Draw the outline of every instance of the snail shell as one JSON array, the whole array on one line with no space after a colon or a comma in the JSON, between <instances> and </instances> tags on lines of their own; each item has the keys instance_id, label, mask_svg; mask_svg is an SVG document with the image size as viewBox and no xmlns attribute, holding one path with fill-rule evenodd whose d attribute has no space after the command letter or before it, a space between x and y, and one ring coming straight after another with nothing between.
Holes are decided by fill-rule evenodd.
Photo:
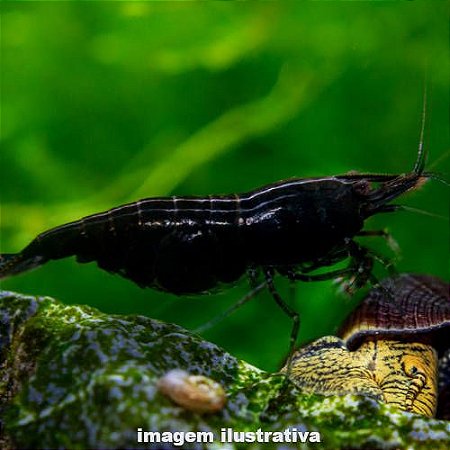
<instances>
[{"instance_id":1,"label":"snail shell","mask_svg":"<svg viewBox=\"0 0 450 450\"><path fill-rule=\"evenodd\" d=\"M158 380L157 386L160 391L175 403L190 411L198 413L213 413L221 410L225 406L226 400L226 395L224 390L220 384L213 380L203 375L193 375L181 369L175 369L168 372Z\"/></svg>"},{"instance_id":2,"label":"snail shell","mask_svg":"<svg viewBox=\"0 0 450 450\"><path fill-rule=\"evenodd\" d=\"M450 300L448 284L432 276L406 274L384 280L381 285L373 289L346 321L341 332L342 339L330 336L322 338L299 350L294 356L289 369L285 368L293 382L305 390L326 395L353 393L365 393L383 401L397 405L401 409L431 416L436 413L438 374L438 353L443 356L450 346ZM448 403L450 379L449 359L442 356L439 362L439 372L441 372L439 413L449 410Z\"/></svg>"},{"instance_id":3,"label":"snail shell","mask_svg":"<svg viewBox=\"0 0 450 450\"><path fill-rule=\"evenodd\" d=\"M340 333L350 351L360 348L369 340L376 338L378 343L386 343L394 340L412 344L405 347L403 357L398 345L392 345L392 349L384 357L391 360L391 366L397 348L397 358L401 368L398 380L390 377L382 382L396 384L395 398L391 397L390 403L403 403L401 392L405 385L400 382L400 376L410 373L412 377L404 408L433 416L436 409L436 392L431 385L437 385L439 404L438 417L450 417L450 359L449 355L450 343L450 285L436 277L424 275L403 274L397 277L384 280L379 287L373 289L342 326ZM434 368L436 364L429 355L413 356L411 351L417 351L419 343L426 344L438 352L439 360L436 377Z\"/></svg>"},{"instance_id":4,"label":"snail shell","mask_svg":"<svg viewBox=\"0 0 450 450\"><path fill-rule=\"evenodd\" d=\"M378 400L395 405L401 409L433 417L436 410L437 355L433 348L426 344L405 342L390 340L367 340L357 350L350 352L342 339L332 336L326 336L299 350L294 356L289 373L291 380L305 392L327 395L340 395L350 393L368 395Z\"/></svg>"},{"instance_id":5,"label":"snail shell","mask_svg":"<svg viewBox=\"0 0 450 450\"><path fill-rule=\"evenodd\" d=\"M389 337L405 341L411 341L430 342L436 350L442 353L450 346L450 307L449 284L433 276L403 274L397 277L384 280L379 287L374 288L344 323L339 333L346 343L350 351L356 349L366 337L375 336Z\"/></svg>"},{"instance_id":6,"label":"snail shell","mask_svg":"<svg viewBox=\"0 0 450 450\"><path fill-rule=\"evenodd\" d=\"M334 336L325 336L298 350L293 357L288 373L292 381L305 392L332 395L351 393L363 393L371 396L379 400L385 400L381 389L372 377L366 363L367 357L364 352L353 353L349 352L343 340ZM288 371L287 365L282 371Z\"/></svg>"}]
</instances>

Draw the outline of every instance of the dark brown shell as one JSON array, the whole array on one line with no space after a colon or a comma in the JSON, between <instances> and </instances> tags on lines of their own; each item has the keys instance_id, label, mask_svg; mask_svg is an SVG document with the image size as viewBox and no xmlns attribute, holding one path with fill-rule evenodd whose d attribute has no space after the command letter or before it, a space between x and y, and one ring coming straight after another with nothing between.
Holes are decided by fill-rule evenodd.
<instances>
[{"instance_id":1,"label":"dark brown shell","mask_svg":"<svg viewBox=\"0 0 450 450\"><path fill-rule=\"evenodd\" d=\"M436 277L425 275L402 274L396 277L385 279L380 286L372 289L363 301L349 317L342 326L339 334L343 339L350 350L356 349L365 338L374 336L385 337L393 336L397 339L425 342L430 342L441 353L450 346L450 285Z\"/></svg>"}]
</instances>

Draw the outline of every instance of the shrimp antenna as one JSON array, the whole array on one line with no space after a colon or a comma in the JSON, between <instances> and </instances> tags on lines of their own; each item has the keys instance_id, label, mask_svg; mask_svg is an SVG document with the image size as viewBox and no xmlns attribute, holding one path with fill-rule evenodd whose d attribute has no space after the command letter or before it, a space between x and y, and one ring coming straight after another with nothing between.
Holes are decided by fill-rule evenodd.
<instances>
[{"instance_id":1,"label":"shrimp antenna","mask_svg":"<svg viewBox=\"0 0 450 450\"><path fill-rule=\"evenodd\" d=\"M450 222L450 221L449 217L444 216L424 210L417 208L412 207L403 205L394 205L399 207L395 210L401 210L414 213L421 214L427 216L432 217L436 219L442 220L446 222Z\"/></svg>"},{"instance_id":2,"label":"shrimp antenna","mask_svg":"<svg viewBox=\"0 0 450 450\"><path fill-rule=\"evenodd\" d=\"M450 187L450 181L447 180L442 174L433 172L425 172L421 175L427 178L433 179L443 184L448 187Z\"/></svg>"},{"instance_id":3,"label":"shrimp antenna","mask_svg":"<svg viewBox=\"0 0 450 450\"><path fill-rule=\"evenodd\" d=\"M417 159L414 165L413 172L418 175L422 174L424 170L428 152L424 150L424 136L426 117L428 90L428 76L426 71L424 80L423 95L423 101L421 119L421 127L419 140L418 153Z\"/></svg>"}]
</instances>

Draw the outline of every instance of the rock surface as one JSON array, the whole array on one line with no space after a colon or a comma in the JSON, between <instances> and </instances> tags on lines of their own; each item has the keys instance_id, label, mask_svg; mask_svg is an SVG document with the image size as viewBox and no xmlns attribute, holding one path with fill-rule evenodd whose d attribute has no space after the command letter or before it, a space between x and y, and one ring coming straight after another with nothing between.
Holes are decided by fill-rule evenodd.
<instances>
[{"instance_id":1,"label":"rock surface","mask_svg":"<svg viewBox=\"0 0 450 450\"><path fill-rule=\"evenodd\" d=\"M182 435L174 432L202 431L214 433L214 443L183 443L182 448L232 449L237 448L298 448L300 440L309 431L304 448L339 449L392 449L401 448L424 449L446 449L450 447L450 423L406 413L362 396L325 397L303 394L291 384L283 384L284 377L262 371L235 358L218 347L180 327L140 316L120 316L108 315L86 306L67 306L51 298L26 296L3 291L0 296L0 448L68 448L73 449L96 448L180 448L183 437L188 440L190 435ZM227 394L226 406L218 412L202 414L192 412L174 403L157 388L157 381L171 369L182 369L193 375L203 375L221 383ZM177 442L138 443L138 430L158 432L161 439ZM221 428L228 428L235 432L249 432L245 436L237 434L245 443L221 442ZM254 433L259 429L273 434ZM321 445L313 442L320 437ZM266 438L267 444L257 441Z\"/></svg>"}]
</instances>

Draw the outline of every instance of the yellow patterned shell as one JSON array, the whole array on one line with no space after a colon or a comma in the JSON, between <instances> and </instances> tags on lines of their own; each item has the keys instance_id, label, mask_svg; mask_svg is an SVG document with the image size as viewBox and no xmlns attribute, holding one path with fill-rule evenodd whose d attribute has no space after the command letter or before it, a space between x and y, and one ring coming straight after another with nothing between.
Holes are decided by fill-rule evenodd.
<instances>
[{"instance_id":1,"label":"yellow patterned shell","mask_svg":"<svg viewBox=\"0 0 450 450\"><path fill-rule=\"evenodd\" d=\"M439 387L442 404L438 405L443 418L450 408L447 402L450 380L449 350L450 342L450 307L449 284L431 276L403 274L386 280L378 287L373 289L347 320L341 330L341 337L328 336L317 340L296 352L289 366L283 369L295 384L305 391L327 395L354 393L362 393L397 406L401 409L429 416L435 416L437 406L438 372L440 377ZM443 355L438 362L438 351Z\"/></svg>"},{"instance_id":2,"label":"yellow patterned shell","mask_svg":"<svg viewBox=\"0 0 450 450\"><path fill-rule=\"evenodd\" d=\"M301 349L296 353L292 362L289 375L292 381L305 392L332 395L352 393L369 395L381 401L395 405L401 409L432 417L436 413L437 357L436 352L428 345L420 343L408 343L391 340L367 339L357 350L350 352L342 340L332 336L326 336Z\"/></svg>"}]
</instances>

